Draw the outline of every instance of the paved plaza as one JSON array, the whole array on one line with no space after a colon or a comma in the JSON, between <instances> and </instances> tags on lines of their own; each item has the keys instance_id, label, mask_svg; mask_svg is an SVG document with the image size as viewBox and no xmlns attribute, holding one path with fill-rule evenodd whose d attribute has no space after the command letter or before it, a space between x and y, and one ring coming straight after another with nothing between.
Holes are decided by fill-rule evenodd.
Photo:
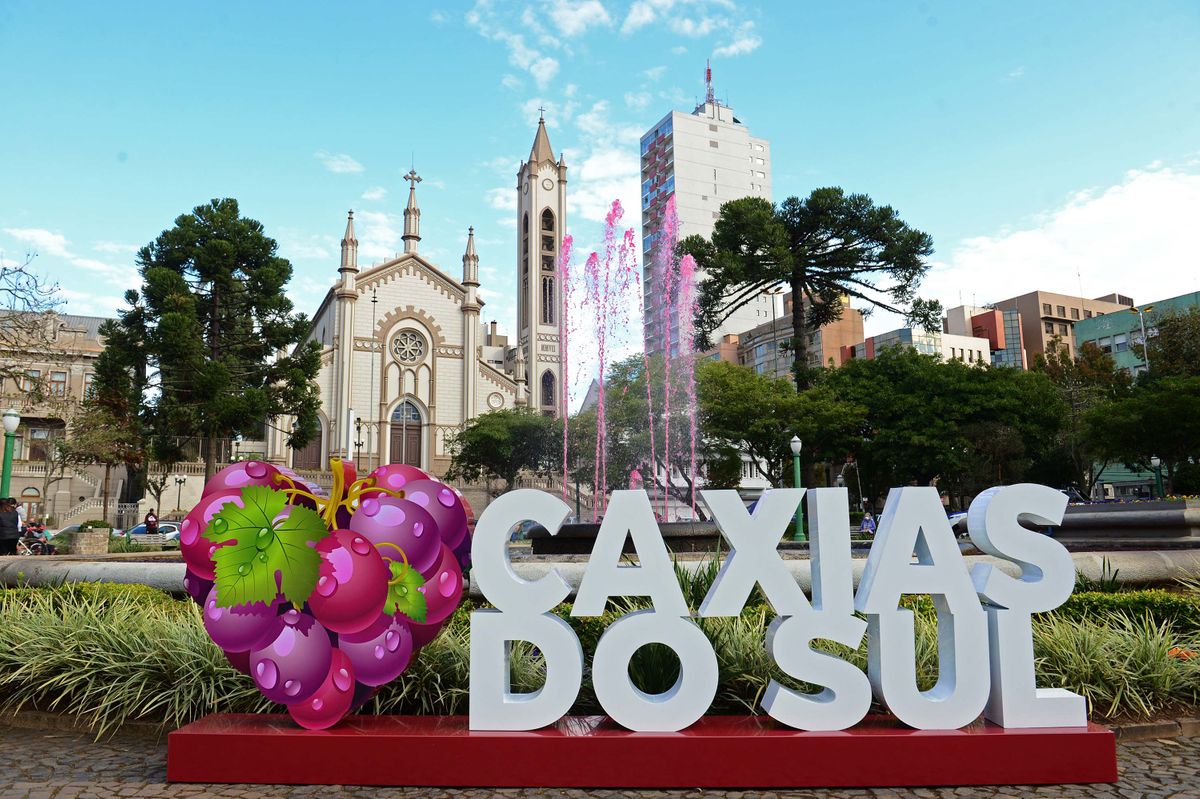
<instances>
[{"instance_id":1,"label":"paved plaza","mask_svg":"<svg viewBox=\"0 0 1200 799\"><path fill-rule=\"evenodd\" d=\"M328 797L470 799L485 797L642 797L658 799L700 799L704 797L840 798L845 797L925 797L932 799L947 797L1149 797L1200 798L1200 737L1134 742L1118 746L1121 780L1116 785L1029 787L1016 786L946 789L881 789L777 791L652 791L523 789L511 790L402 789L322 786L168 785L165 781L166 742L134 734L96 743L89 736L71 732L20 729L0 725L0 750L7 753L0 771L0 799L107 799L111 797L214 799L287 799L291 797Z\"/></svg>"}]
</instances>

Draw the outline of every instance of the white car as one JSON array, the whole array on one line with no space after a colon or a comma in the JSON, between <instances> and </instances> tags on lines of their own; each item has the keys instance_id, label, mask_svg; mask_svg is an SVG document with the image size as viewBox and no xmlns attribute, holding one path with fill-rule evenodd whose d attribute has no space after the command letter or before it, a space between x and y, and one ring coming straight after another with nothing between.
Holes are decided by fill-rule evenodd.
<instances>
[{"instance_id":1,"label":"white car","mask_svg":"<svg viewBox=\"0 0 1200 799\"><path fill-rule=\"evenodd\" d=\"M160 521L158 527L158 533L162 535L167 542L171 542L178 544L180 536L180 523L176 522ZM135 543L138 536L147 534L147 528L145 524L139 524L129 530L127 534L120 531L114 530L112 535L117 536L124 537Z\"/></svg>"}]
</instances>

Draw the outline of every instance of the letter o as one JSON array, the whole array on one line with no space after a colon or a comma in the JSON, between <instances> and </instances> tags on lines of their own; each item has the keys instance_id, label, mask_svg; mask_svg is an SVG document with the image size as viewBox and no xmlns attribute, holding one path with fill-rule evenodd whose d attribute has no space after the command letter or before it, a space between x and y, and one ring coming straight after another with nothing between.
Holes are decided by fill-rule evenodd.
<instances>
[{"instance_id":1,"label":"letter o","mask_svg":"<svg viewBox=\"0 0 1200 799\"><path fill-rule=\"evenodd\" d=\"M631 730L648 732L677 731L690 726L707 712L715 696L718 684L718 665L713 647L701 629L690 619L647 610L627 614L607 628L598 642L592 667L592 678L597 698L606 713L617 723ZM680 659L680 676L672 687L661 694L649 694L639 689L630 678L628 666L633 655L640 647L652 643L660 643L672 649Z\"/></svg>"}]
</instances>

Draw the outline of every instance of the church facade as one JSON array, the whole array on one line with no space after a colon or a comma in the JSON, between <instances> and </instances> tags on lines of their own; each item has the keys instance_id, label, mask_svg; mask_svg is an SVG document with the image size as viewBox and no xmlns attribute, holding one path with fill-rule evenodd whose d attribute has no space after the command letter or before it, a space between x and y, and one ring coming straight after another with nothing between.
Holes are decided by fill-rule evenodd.
<instances>
[{"instance_id":1,"label":"church facade","mask_svg":"<svg viewBox=\"0 0 1200 799\"><path fill-rule=\"evenodd\" d=\"M384 463L408 463L440 476L450 467L449 439L469 420L487 411L527 406L557 416L563 387L559 344L561 301L556 269L566 218L566 164L553 156L544 122L540 120L529 160L519 166L516 190L518 194L517 311L512 342L480 319L484 303L479 297L479 261L473 229L468 230L459 278L420 253L420 210L417 199L418 174L410 170L408 199L404 214L403 250L390 260L359 270L353 211L347 221L337 278L313 316L308 340L320 343L321 363L318 377L320 434L304 449L291 449L282 430L271 430L266 443L268 460L300 469L325 469L331 456L355 461L362 472Z\"/></svg>"}]
</instances>

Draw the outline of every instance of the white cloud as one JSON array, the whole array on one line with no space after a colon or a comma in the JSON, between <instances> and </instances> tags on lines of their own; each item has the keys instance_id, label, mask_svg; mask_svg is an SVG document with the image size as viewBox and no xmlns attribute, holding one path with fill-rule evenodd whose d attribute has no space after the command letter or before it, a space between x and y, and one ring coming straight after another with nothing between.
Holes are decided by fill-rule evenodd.
<instances>
[{"instance_id":1,"label":"white cloud","mask_svg":"<svg viewBox=\"0 0 1200 799\"><path fill-rule=\"evenodd\" d=\"M713 57L731 57L750 53L761 45L763 39L754 32L755 24L748 21L740 24L729 42L713 50Z\"/></svg>"},{"instance_id":2,"label":"white cloud","mask_svg":"<svg viewBox=\"0 0 1200 799\"><path fill-rule=\"evenodd\" d=\"M634 110L641 110L646 108L651 101L652 97L649 92L626 92L624 98L626 105Z\"/></svg>"},{"instance_id":3,"label":"white cloud","mask_svg":"<svg viewBox=\"0 0 1200 799\"><path fill-rule=\"evenodd\" d=\"M1022 78L1025 74L1025 67L1023 66L1019 66L1012 70L1007 74L1007 78L1011 80L1016 80Z\"/></svg>"},{"instance_id":4,"label":"white cloud","mask_svg":"<svg viewBox=\"0 0 1200 799\"><path fill-rule=\"evenodd\" d=\"M620 29L623 34L629 34L655 21L655 10L653 4L644 0L639 0L633 3Z\"/></svg>"},{"instance_id":5,"label":"white cloud","mask_svg":"<svg viewBox=\"0 0 1200 799\"><path fill-rule=\"evenodd\" d=\"M93 251L110 254L126 255L136 253L140 247L136 245L107 241L98 241L93 244Z\"/></svg>"},{"instance_id":6,"label":"white cloud","mask_svg":"<svg viewBox=\"0 0 1200 799\"><path fill-rule=\"evenodd\" d=\"M681 16L668 18L667 26L670 30L681 35L692 38L704 37L718 29L720 25L718 20L711 17L703 16L698 19Z\"/></svg>"},{"instance_id":7,"label":"white cloud","mask_svg":"<svg viewBox=\"0 0 1200 799\"><path fill-rule=\"evenodd\" d=\"M488 0L480 0L466 15L467 22L486 38L501 42L507 47L511 64L529 73L541 89L545 88L558 72L559 62L555 59L528 45L523 34L514 33L503 26ZM540 26L535 24L533 32L537 35Z\"/></svg>"},{"instance_id":8,"label":"white cloud","mask_svg":"<svg viewBox=\"0 0 1200 799\"><path fill-rule=\"evenodd\" d=\"M505 88L512 90L517 90L521 88L522 84L521 80L514 75L510 74L505 74L501 80L501 85Z\"/></svg>"},{"instance_id":9,"label":"white cloud","mask_svg":"<svg viewBox=\"0 0 1200 799\"><path fill-rule=\"evenodd\" d=\"M322 149L314 153L314 157L322 163L327 170L333 173L360 173L364 171L364 167L351 156L343 153L333 154Z\"/></svg>"},{"instance_id":10,"label":"white cloud","mask_svg":"<svg viewBox=\"0 0 1200 799\"><path fill-rule=\"evenodd\" d=\"M402 225L402 218L391 213L362 210L356 213L356 234L358 238L360 259L386 260L392 258L400 248Z\"/></svg>"},{"instance_id":11,"label":"white cloud","mask_svg":"<svg viewBox=\"0 0 1200 799\"><path fill-rule=\"evenodd\" d=\"M382 200L386 197L388 192L387 188L381 186L377 186L366 189L361 196L362 199L372 201Z\"/></svg>"},{"instance_id":12,"label":"white cloud","mask_svg":"<svg viewBox=\"0 0 1200 799\"><path fill-rule=\"evenodd\" d=\"M651 81L657 81L661 79L667 70L667 66L656 66L643 71L644 76Z\"/></svg>"},{"instance_id":13,"label":"white cloud","mask_svg":"<svg viewBox=\"0 0 1200 799\"><path fill-rule=\"evenodd\" d=\"M118 266L94 259L76 257L71 259L71 263L76 267L103 277L114 285L128 287L136 287L140 282L140 277L137 269L131 266Z\"/></svg>"},{"instance_id":14,"label":"white cloud","mask_svg":"<svg viewBox=\"0 0 1200 799\"><path fill-rule=\"evenodd\" d=\"M1039 215L1026 226L962 240L945 261L935 261L920 293L940 300L948 308L964 303L982 305L1036 290L1079 295L1091 298L1114 292L1132 296L1137 302L1150 302L1200 288L1194 239L1195 221L1200 218L1200 163L1179 168L1155 166L1128 172L1119 185L1076 192L1061 206ZM902 326L894 317L882 315L870 320L873 334Z\"/></svg>"},{"instance_id":15,"label":"white cloud","mask_svg":"<svg viewBox=\"0 0 1200 799\"><path fill-rule=\"evenodd\" d=\"M59 286L59 297L66 302L64 310L70 313L108 317L114 317L118 308L124 307L124 300L119 294L111 295L101 295L92 290L79 291L68 286Z\"/></svg>"},{"instance_id":16,"label":"white cloud","mask_svg":"<svg viewBox=\"0 0 1200 799\"><path fill-rule=\"evenodd\" d=\"M671 53L675 55L682 55L687 53L687 48L682 45L676 45L671 48Z\"/></svg>"},{"instance_id":17,"label":"white cloud","mask_svg":"<svg viewBox=\"0 0 1200 799\"><path fill-rule=\"evenodd\" d=\"M550 15L555 26L562 35L569 37L583 33L591 26L610 26L612 21L604 5L598 0L555 0L550 10Z\"/></svg>"},{"instance_id":18,"label":"white cloud","mask_svg":"<svg viewBox=\"0 0 1200 799\"><path fill-rule=\"evenodd\" d=\"M488 190L486 195L489 206L497 210L511 211L515 213L517 206L517 201L515 189L510 187L494 188Z\"/></svg>"},{"instance_id":19,"label":"white cloud","mask_svg":"<svg viewBox=\"0 0 1200 799\"><path fill-rule=\"evenodd\" d=\"M68 242L63 234L40 228L4 228L4 232L15 239L21 242L40 254L63 257L69 257Z\"/></svg>"},{"instance_id":20,"label":"white cloud","mask_svg":"<svg viewBox=\"0 0 1200 799\"><path fill-rule=\"evenodd\" d=\"M445 13L443 11L435 9L430 13L430 20L437 24L443 24L449 20L449 16Z\"/></svg>"}]
</instances>

